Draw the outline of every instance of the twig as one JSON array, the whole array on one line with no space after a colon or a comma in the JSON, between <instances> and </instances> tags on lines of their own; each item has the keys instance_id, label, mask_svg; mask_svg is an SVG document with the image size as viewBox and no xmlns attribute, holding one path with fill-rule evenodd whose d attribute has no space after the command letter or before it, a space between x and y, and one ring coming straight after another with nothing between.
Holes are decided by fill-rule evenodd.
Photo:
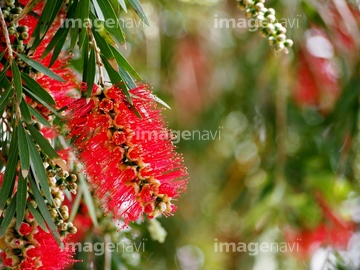
<instances>
[{"instance_id":1,"label":"twig","mask_svg":"<svg viewBox=\"0 0 360 270\"><path fill-rule=\"evenodd\" d=\"M98 67L99 79L99 83L103 88L105 85L104 76L103 72L102 67L103 66L100 54L100 50L98 46L97 45L96 41L91 28L91 24L89 21L88 26L88 28L90 39L93 45L95 52L96 60L96 64Z\"/></svg>"}]
</instances>

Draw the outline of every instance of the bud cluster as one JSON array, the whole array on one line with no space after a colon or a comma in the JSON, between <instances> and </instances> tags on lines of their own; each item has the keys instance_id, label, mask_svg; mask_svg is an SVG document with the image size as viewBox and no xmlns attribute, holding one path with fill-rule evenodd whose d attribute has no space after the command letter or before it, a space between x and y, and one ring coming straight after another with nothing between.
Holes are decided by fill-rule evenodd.
<instances>
[{"instance_id":1,"label":"bud cluster","mask_svg":"<svg viewBox=\"0 0 360 270\"><path fill-rule=\"evenodd\" d=\"M239 5L240 9L245 10L246 16L249 18L256 18L258 25L262 28L261 32L263 36L267 38L270 45L274 47L275 51L279 52L282 51L288 52L288 48L292 47L293 43L292 39L287 39L286 34L286 28L277 22L275 15L275 10L272 8L266 8L264 5L265 0L240 0Z\"/></svg>"},{"instance_id":2,"label":"bud cluster","mask_svg":"<svg viewBox=\"0 0 360 270\"><path fill-rule=\"evenodd\" d=\"M22 53L25 51L24 41L29 38L29 30L28 26L24 25L19 25L18 21L14 21L19 15L23 9L15 4L15 0L6 0L3 8L2 9L3 15L4 13L4 18L7 24L8 30L7 28L12 44L13 50ZM19 59L17 59L20 68L26 64Z\"/></svg>"}]
</instances>

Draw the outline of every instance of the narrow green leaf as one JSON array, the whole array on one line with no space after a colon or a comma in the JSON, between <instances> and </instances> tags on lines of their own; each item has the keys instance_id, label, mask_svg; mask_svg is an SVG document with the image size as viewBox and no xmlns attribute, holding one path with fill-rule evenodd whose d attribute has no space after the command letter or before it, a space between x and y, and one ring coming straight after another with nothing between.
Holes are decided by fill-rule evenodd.
<instances>
[{"instance_id":1,"label":"narrow green leaf","mask_svg":"<svg viewBox=\"0 0 360 270\"><path fill-rule=\"evenodd\" d=\"M83 196L83 193L81 187L77 192L75 200L72 202L71 213L68 220L69 222L73 222L78 212L81 200Z\"/></svg>"},{"instance_id":2,"label":"narrow green leaf","mask_svg":"<svg viewBox=\"0 0 360 270\"><path fill-rule=\"evenodd\" d=\"M53 98L41 85L28 75L24 73L22 73L22 77L26 85L30 91L34 93L38 96L43 100L49 104L54 105L56 104Z\"/></svg>"},{"instance_id":3,"label":"narrow green leaf","mask_svg":"<svg viewBox=\"0 0 360 270\"><path fill-rule=\"evenodd\" d=\"M3 110L8 104L13 97L13 95L14 91L13 88L9 87L8 86L5 90L5 92L1 95L0 102L0 110Z\"/></svg>"},{"instance_id":4,"label":"narrow green leaf","mask_svg":"<svg viewBox=\"0 0 360 270\"><path fill-rule=\"evenodd\" d=\"M0 53L0 62L5 54L6 50L4 50L4 51Z\"/></svg>"},{"instance_id":5,"label":"narrow green leaf","mask_svg":"<svg viewBox=\"0 0 360 270\"><path fill-rule=\"evenodd\" d=\"M129 89L132 89L137 87L137 85L136 84L127 71L126 71L121 67L119 67L119 73L123 80L125 82Z\"/></svg>"},{"instance_id":6,"label":"narrow green leaf","mask_svg":"<svg viewBox=\"0 0 360 270\"><path fill-rule=\"evenodd\" d=\"M151 95L152 99L158 103L169 109L171 109L171 108L168 104L158 97L156 95L152 94Z\"/></svg>"},{"instance_id":7,"label":"narrow green leaf","mask_svg":"<svg viewBox=\"0 0 360 270\"><path fill-rule=\"evenodd\" d=\"M42 99L34 93L29 90L25 87L24 88L24 92L33 99L41 104L45 107L47 108L55 115L61 118L61 115L52 107Z\"/></svg>"},{"instance_id":8,"label":"narrow green leaf","mask_svg":"<svg viewBox=\"0 0 360 270\"><path fill-rule=\"evenodd\" d=\"M32 45L31 49L34 50L36 49L46 35L47 32L50 28L52 24L59 12L63 4L64 0L53 0L51 1L47 1L36 26L33 33L31 43L32 41Z\"/></svg>"},{"instance_id":9,"label":"narrow green leaf","mask_svg":"<svg viewBox=\"0 0 360 270\"><path fill-rule=\"evenodd\" d=\"M0 209L3 210L6 204L7 199L11 196L12 190L14 186L17 167L18 161L18 156L17 135L17 128L15 128L12 137L9 152L8 162L6 166L5 173L2 184L0 190Z\"/></svg>"},{"instance_id":10,"label":"narrow green leaf","mask_svg":"<svg viewBox=\"0 0 360 270\"><path fill-rule=\"evenodd\" d=\"M55 62L58 58L61 52L66 41L67 36L69 29L70 28L65 28L65 30L58 38L58 42L55 47L49 64L49 67L51 67ZM58 33L60 31L59 29Z\"/></svg>"},{"instance_id":11,"label":"narrow green leaf","mask_svg":"<svg viewBox=\"0 0 360 270\"><path fill-rule=\"evenodd\" d=\"M20 158L21 172L23 177L26 178L28 174L30 166L30 155L29 148L27 140L27 135L23 126L22 123L19 123L18 128L18 140L19 154Z\"/></svg>"},{"instance_id":12,"label":"narrow green leaf","mask_svg":"<svg viewBox=\"0 0 360 270\"><path fill-rule=\"evenodd\" d=\"M130 4L134 10L143 21L149 26L149 22L147 18L145 13L144 12L140 3L138 0L128 0Z\"/></svg>"},{"instance_id":13,"label":"narrow green leaf","mask_svg":"<svg viewBox=\"0 0 360 270\"><path fill-rule=\"evenodd\" d=\"M29 124L26 124L27 128L30 132L35 141L49 158L59 158L59 156L58 154L50 144L44 137L33 125Z\"/></svg>"},{"instance_id":14,"label":"narrow green leaf","mask_svg":"<svg viewBox=\"0 0 360 270\"><path fill-rule=\"evenodd\" d=\"M14 87L15 89L18 102L20 103L22 98L22 86L21 75L18 67L15 61L11 61L11 69L13 77L14 83Z\"/></svg>"},{"instance_id":15,"label":"narrow green leaf","mask_svg":"<svg viewBox=\"0 0 360 270\"><path fill-rule=\"evenodd\" d=\"M29 174L29 180L32 192L36 201L41 214L49 228L50 228L51 232L57 241L60 246L62 244L59 233L58 234L57 228L54 223L52 219L46 204L45 205L44 199L41 194L36 185L34 180Z\"/></svg>"},{"instance_id":16,"label":"narrow green leaf","mask_svg":"<svg viewBox=\"0 0 360 270\"><path fill-rule=\"evenodd\" d=\"M41 57L44 58L48 55L55 46L60 42L61 36L68 33L70 28L64 27L60 27L59 29L54 36L43 52Z\"/></svg>"},{"instance_id":17,"label":"narrow green leaf","mask_svg":"<svg viewBox=\"0 0 360 270\"><path fill-rule=\"evenodd\" d=\"M79 13L79 17L78 17L82 23L82 28L79 29L79 35L78 44L79 48L82 48L86 39L87 34L87 30L85 22L89 18L90 6L90 0L81 0L79 3L79 10L78 8Z\"/></svg>"},{"instance_id":18,"label":"narrow green leaf","mask_svg":"<svg viewBox=\"0 0 360 270\"><path fill-rule=\"evenodd\" d=\"M16 22L22 19L30 12L31 12L36 5L40 0L29 0L20 13L20 14L11 21Z\"/></svg>"},{"instance_id":19,"label":"narrow green leaf","mask_svg":"<svg viewBox=\"0 0 360 270\"><path fill-rule=\"evenodd\" d=\"M23 221L25 216L25 212L27 197L27 180L23 177L21 173L19 173L18 178L18 186L16 196L16 229L18 230L20 227Z\"/></svg>"},{"instance_id":20,"label":"narrow green leaf","mask_svg":"<svg viewBox=\"0 0 360 270\"><path fill-rule=\"evenodd\" d=\"M131 75L135 78L139 80L142 80L142 78L134 69L129 63L122 55L118 50L113 47L110 47L111 50L116 60L117 64L125 70Z\"/></svg>"},{"instance_id":21,"label":"narrow green leaf","mask_svg":"<svg viewBox=\"0 0 360 270\"><path fill-rule=\"evenodd\" d=\"M46 199L50 202L54 201L53 200L50 190L46 173L43 164L43 162L37 149L37 148L34 143L30 138L30 136L27 136L28 143L30 152L30 163L31 169L38 183L40 183L42 189L44 193Z\"/></svg>"},{"instance_id":22,"label":"narrow green leaf","mask_svg":"<svg viewBox=\"0 0 360 270\"><path fill-rule=\"evenodd\" d=\"M125 40L124 34L119 23L118 17L117 16L111 4L108 0L96 0L99 5L104 16L107 20L112 20L115 26L111 27L107 27L106 30L121 44L123 44Z\"/></svg>"},{"instance_id":23,"label":"narrow green leaf","mask_svg":"<svg viewBox=\"0 0 360 270\"><path fill-rule=\"evenodd\" d=\"M27 106L30 112L37 120L39 122L45 126L47 127L51 127L51 125L37 110L33 108L28 104L26 103Z\"/></svg>"},{"instance_id":24,"label":"narrow green leaf","mask_svg":"<svg viewBox=\"0 0 360 270\"><path fill-rule=\"evenodd\" d=\"M37 209L36 209L32 206L30 202L27 202L27 207L31 213L34 217L36 221L43 230L48 233L48 229L45 222L43 218Z\"/></svg>"},{"instance_id":25,"label":"narrow green leaf","mask_svg":"<svg viewBox=\"0 0 360 270\"><path fill-rule=\"evenodd\" d=\"M85 80L87 87L86 96L89 97L91 96L92 90L94 85L96 70L95 50L93 47L90 52L90 55L88 61L88 66L87 70L86 81Z\"/></svg>"},{"instance_id":26,"label":"narrow green leaf","mask_svg":"<svg viewBox=\"0 0 360 270\"><path fill-rule=\"evenodd\" d=\"M6 209L5 215L0 226L0 237L2 237L5 231L11 222L13 217L14 217L16 209L16 194L12 199L9 205Z\"/></svg>"},{"instance_id":27,"label":"narrow green leaf","mask_svg":"<svg viewBox=\"0 0 360 270\"><path fill-rule=\"evenodd\" d=\"M96 41L97 45L98 46L100 50L102 55L107 59L113 59L114 57L114 55L113 55L109 45L106 42L96 31L94 31L93 34ZM94 30L96 29L92 29Z\"/></svg>"},{"instance_id":28,"label":"narrow green leaf","mask_svg":"<svg viewBox=\"0 0 360 270\"><path fill-rule=\"evenodd\" d=\"M32 121L30 112L28 108L27 104L23 99L22 102L20 104L20 109L22 116L25 121L25 122L30 123Z\"/></svg>"},{"instance_id":29,"label":"narrow green leaf","mask_svg":"<svg viewBox=\"0 0 360 270\"><path fill-rule=\"evenodd\" d=\"M122 80L122 79L119 73L115 71L108 61L104 58L106 57L102 57L102 61L111 81L114 85L120 85L122 90L131 106L132 105L133 105L130 94L126 86L123 85Z\"/></svg>"},{"instance_id":30,"label":"narrow green leaf","mask_svg":"<svg viewBox=\"0 0 360 270\"><path fill-rule=\"evenodd\" d=\"M44 74L53 79L57 80L61 82L65 82L65 80L60 77L48 68L43 65L40 63L26 56L19 53L16 53L17 57L18 56L26 63L37 70L38 71Z\"/></svg>"}]
</instances>

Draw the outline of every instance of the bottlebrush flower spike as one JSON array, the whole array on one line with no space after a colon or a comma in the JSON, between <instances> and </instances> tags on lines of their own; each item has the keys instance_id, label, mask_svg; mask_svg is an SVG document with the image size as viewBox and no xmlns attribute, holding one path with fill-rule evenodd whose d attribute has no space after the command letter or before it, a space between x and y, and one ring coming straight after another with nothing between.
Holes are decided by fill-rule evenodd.
<instances>
[{"instance_id":1,"label":"bottlebrush flower spike","mask_svg":"<svg viewBox=\"0 0 360 270\"><path fill-rule=\"evenodd\" d=\"M186 189L187 173L181 156L176 153L170 137L170 131L166 128L159 109L146 86L142 85L130 91L135 108L141 113L142 118L137 117L130 108L125 96L119 88L114 86L105 90L100 94L94 95L88 103L85 99L79 99L72 104L67 119L68 126L80 159L85 165L85 170L94 190L95 196L101 200L105 212L112 211L115 218L123 218L126 224L130 221L135 221L144 213L151 218L161 213L166 216L174 212L176 208L172 203L172 199L176 198L180 193Z\"/></svg>"},{"instance_id":2,"label":"bottlebrush flower spike","mask_svg":"<svg viewBox=\"0 0 360 270\"><path fill-rule=\"evenodd\" d=\"M6 246L2 247L3 251L0 253L4 266L12 269L23 270L32 270L36 269L41 270L57 270L64 269L76 261L72 257L75 252L68 247L63 249L60 247L50 232L48 233L42 230L37 223L32 215L28 212L26 212L26 216L24 221L18 231L15 228L16 221L15 217L5 232L5 237L2 242Z\"/></svg>"}]
</instances>

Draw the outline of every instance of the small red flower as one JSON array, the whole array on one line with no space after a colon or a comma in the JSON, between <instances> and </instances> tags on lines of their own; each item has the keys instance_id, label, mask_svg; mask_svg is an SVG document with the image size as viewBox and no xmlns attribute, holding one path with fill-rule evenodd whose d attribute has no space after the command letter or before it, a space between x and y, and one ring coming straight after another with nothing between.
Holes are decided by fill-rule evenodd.
<instances>
[{"instance_id":1,"label":"small red flower","mask_svg":"<svg viewBox=\"0 0 360 270\"><path fill-rule=\"evenodd\" d=\"M115 217L123 217L126 223L137 220L144 213L151 217L161 214L170 215L175 209L171 201L178 196L180 192L185 190L187 178L187 173L181 156L175 152L175 148L170 139L170 132L166 128L161 116L161 110L157 108L150 92L143 85L130 91L133 98L134 108L141 114L141 118L135 115L121 90L116 87L107 88L102 94L95 96L88 102L84 99L77 100L70 106L71 110L67 117L67 122L70 129L70 134L79 153L79 157L85 165L85 169L94 190L95 195L102 201L105 212L113 211Z\"/></svg>"}]
</instances>

